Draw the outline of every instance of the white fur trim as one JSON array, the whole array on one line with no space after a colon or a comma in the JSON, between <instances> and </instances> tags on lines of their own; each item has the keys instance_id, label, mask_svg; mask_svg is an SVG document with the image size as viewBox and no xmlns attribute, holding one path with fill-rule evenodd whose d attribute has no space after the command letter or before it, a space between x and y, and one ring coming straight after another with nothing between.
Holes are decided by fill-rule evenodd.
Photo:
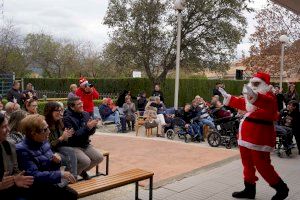
<instances>
[{"instance_id":1,"label":"white fur trim","mask_svg":"<svg viewBox=\"0 0 300 200\"><path fill-rule=\"evenodd\" d=\"M263 82L265 81L257 77L254 77L250 79L250 82Z\"/></svg>"},{"instance_id":2,"label":"white fur trim","mask_svg":"<svg viewBox=\"0 0 300 200\"><path fill-rule=\"evenodd\" d=\"M247 112L240 121L239 127L238 131L239 129L239 137L237 137L241 140L242 139L241 132L242 125L246 117L251 116L249 115L253 113L251 112Z\"/></svg>"},{"instance_id":3,"label":"white fur trim","mask_svg":"<svg viewBox=\"0 0 300 200\"><path fill-rule=\"evenodd\" d=\"M275 148L265 145L259 145L255 144L242 140L239 139L238 141L238 145L241 146L246 147L246 148L258 151L268 152L272 152L274 149Z\"/></svg>"},{"instance_id":4,"label":"white fur trim","mask_svg":"<svg viewBox=\"0 0 300 200\"><path fill-rule=\"evenodd\" d=\"M228 97L224 97L223 104L226 106L228 106L231 98L231 95L226 96Z\"/></svg>"}]
</instances>

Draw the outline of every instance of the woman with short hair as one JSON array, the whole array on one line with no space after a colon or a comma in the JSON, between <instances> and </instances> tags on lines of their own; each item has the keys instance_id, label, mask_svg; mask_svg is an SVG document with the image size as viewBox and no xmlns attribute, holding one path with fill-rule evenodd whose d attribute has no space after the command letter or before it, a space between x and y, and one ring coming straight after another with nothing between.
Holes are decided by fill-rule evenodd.
<instances>
[{"instance_id":1,"label":"woman with short hair","mask_svg":"<svg viewBox=\"0 0 300 200\"><path fill-rule=\"evenodd\" d=\"M31 190L30 195L31 195L30 199L44 199L42 200L59 199L70 200L77 199L77 192L69 187L61 183L65 180L73 184L76 181L73 175L69 171L60 170L61 159L59 155L52 152L48 139L50 131L47 123L42 115L36 114L25 116L25 118L21 121L22 132L25 134L25 139L20 143L16 145L18 160L20 168L26 171L27 174L34 177L34 183L30 189Z\"/></svg>"}]
</instances>

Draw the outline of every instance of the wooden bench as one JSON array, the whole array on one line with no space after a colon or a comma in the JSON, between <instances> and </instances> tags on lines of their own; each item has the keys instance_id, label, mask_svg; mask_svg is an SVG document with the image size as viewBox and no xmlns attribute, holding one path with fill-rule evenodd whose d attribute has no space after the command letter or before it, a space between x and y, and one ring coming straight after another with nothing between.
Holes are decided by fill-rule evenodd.
<instances>
[{"instance_id":1,"label":"wooden bench","mask_svg":"<svg viewBox=\"0 0 300 200\"><path fill-rule=\"evenodd\" d=\"M153 177L154 173L153 172L149 172L141 169L134 169L126 171L113 175L111 175L103 177L99 177L84 181L79 182L72 184L68 185L78 193L78 198L80 198L92 195L98 193L110 190L116 188L124 186L130 184L135 183L135 200L139 200L138 193L138 188L139 190L138 182L144 180L149 179L149 200L152 200L153 186Z\"/></svg>"}]
</instances>

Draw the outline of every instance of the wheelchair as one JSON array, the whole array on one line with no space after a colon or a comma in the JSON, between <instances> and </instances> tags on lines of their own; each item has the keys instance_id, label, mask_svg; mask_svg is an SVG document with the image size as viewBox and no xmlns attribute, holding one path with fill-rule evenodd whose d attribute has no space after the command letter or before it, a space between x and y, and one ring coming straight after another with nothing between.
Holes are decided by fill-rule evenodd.
<instances>
[{"instance_id":1,"label":"wheelchair","mask_svg":"<svg viewBox=\"0 0 300 200\"><path fill-rule=\"evenodd\" d=\"M280 126L276 125L275 127L276 131L276 140L275 151L278 156L278 157L282 157L282 152L284 152L288 157L292 154L292 150L294 147L293 140L292 142L293 137L293 133L291 128L284 126Z\"/></svg>"},{"instance_id":2,"label":"wheelchair","mask_svg":"<svg viewBox=\"0 0 300 200\"><path fill-rule=\"evenodd\" d=\"M173 140L176 135L179 137L177 138L183 139L187 144L188 140L188 134L192 141L200 141L200 136L199 134L195 134L194 130L192 127L193 124L194 126L194 122L191 122L191 125L188 129L185 127L186 123L184 120L178 117L175 117L172 121L172 126L170 126L166 132L166 134L167 138Z\"/></svg>"},{"instance_id":3,"label":"wheelchair","mask_svg":"<svg viewBox=\"0 0 300 200\"><path fill-rule=\"evenodd\" d=\"M214 121L216 128L217 129L212 130L207 136L207 140L209 145L213 147L217 147L221 145L221 144L225 146L227 149L231 149L233 147L237 147L237 135L239 127L239 123L240 119L239 117L227 117L225 118L221 118Z\"/></svg>"}]
</instances>

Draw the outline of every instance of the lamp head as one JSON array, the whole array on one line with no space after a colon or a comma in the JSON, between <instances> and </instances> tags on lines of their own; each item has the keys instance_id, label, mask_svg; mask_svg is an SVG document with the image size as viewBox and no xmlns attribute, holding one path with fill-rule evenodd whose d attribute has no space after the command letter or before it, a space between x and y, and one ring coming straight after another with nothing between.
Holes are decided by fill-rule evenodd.
<instances>
[{"instance_id":1,"label":"lamp head","mask_svg":"<svg viewBox=\"0 0 300 200\"><path fill-rule=\"evenodd\" d=\"M175 9L179 11L182 11L184 8L186 2L184 1L186 0L175 0L174 3Z\"/></svg>"},{"instance_id":2,"label":"lamp head","mask_svg":"<svg viewBox=\"0 0 300 200\"><path fill-rule=\"evenodd\" d=\"M279 41L283 43L287 43L289 40L288 36L284 35L282 35L279 37Z\"/></svg>"}]
</instances>

